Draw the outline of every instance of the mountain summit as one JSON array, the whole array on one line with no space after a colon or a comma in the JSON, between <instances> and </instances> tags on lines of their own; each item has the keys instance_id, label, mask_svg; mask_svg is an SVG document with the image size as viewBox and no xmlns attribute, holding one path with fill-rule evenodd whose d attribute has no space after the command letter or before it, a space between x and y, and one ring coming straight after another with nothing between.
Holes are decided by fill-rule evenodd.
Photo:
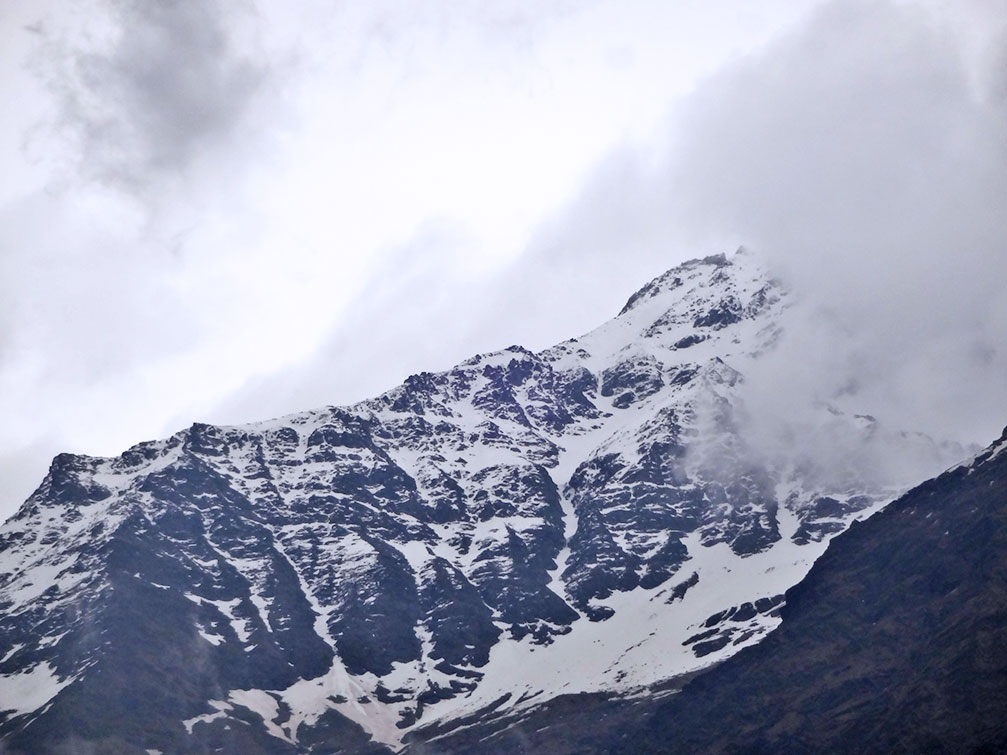
<instances>
[{"instance_id":1,"label":"mountain summit","mask_svg":"<svg viewBox=\"0 0 1007 755\"><path fill-rule=\"evenodd\" d=\"M800 581L832 536L884 505L895 493L854 477L828 488L806 465L770 459L745 441L741 393L747 368L773 345L787 324L788 294L747 251L685 262L638 290L615 318L587 334L535 354L518 346L471 358L447 372L415 374L390 392L351 407L331 407L232 428L197 424L164 440L140 443L114 459L59 455L39 488L0 531L0 740L19 752L49 752L85 742L100 752L375 752L398 747L405 738L430 740L476 723L513 721L561 697L584 692L623 696L674 688L678 680L756 643L778 624L785 591ZM876 422L822 407L859 434L877 434Z\"/></svg>"}]
</instances>

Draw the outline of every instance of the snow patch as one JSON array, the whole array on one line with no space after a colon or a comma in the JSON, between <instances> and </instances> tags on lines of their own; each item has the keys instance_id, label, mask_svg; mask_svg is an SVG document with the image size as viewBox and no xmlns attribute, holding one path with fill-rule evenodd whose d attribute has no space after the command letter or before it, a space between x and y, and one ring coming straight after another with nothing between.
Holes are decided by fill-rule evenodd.
<instances>
[{"instance_id":1,"label":"snow patch","mask_svg":"<svg viewBox=\"0 0 1007 755\"><path fill-rule=\"evenodd\" d=\"M74 681L76 677L59 678L54 668L47 661L38 664L28 670L12 674L0 675L0 683L4 691L4 699L0 704L0 711L7 711L13 716L23 715L37 710L54 698L60 691Z\"/></svg>"}]
</instances>

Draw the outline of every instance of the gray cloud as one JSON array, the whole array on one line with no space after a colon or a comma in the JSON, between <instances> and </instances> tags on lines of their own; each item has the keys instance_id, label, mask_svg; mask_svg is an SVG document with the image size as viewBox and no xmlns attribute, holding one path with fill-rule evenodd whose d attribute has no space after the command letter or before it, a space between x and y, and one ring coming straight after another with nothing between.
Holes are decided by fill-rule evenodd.
<instances>
[{"instance_id":1,"label":"gray cloud","mask_svg":"<svg viewBox=\"0 0 1007 755\"><path fill-rule=\"evenodd\" d=\"M163 394L161 372L180 370L179 361L219 334L214 307L241 300L234 289L206 291L199 281L213 273L213 259L225 264L238 244L224 246L211 227L242 187L244 157L264 144L260 133L273 125L277 116L260 112L273 85L272 70L253 57L256 21L249 6L175 1L98 0L78 13L52 14L30 28L35 47L29 70L48 90L47 122L30 126L25 139L45 179L0 202L0 221L5 230L0 243L0 379L6 423L0 435L0 461L6 485L0 496L0 517L27 496L55 451L107 451L141 434L161 433L163 416L180 397Z\"/></svg>"},{"instance_id":2,"label":"gray cloud","mask_svg":"<svg viewBox=\"0 0 1007 755\"><path fill-rule=\"evenodd\" d=\"M45 34L38 66L60 103L61 128L71 135L78 152L78 164L85 176L131 192L143 192L160 183L184 179L197 161L239 136L245 118L268 79L269 67L233 31L255 20L249 6L235 2L207 3L172 0L150 3L139 0L111 0L101 10L111 26L111 43L96 43L91 36Z\"/></svg>"},{"instance_id":3,"label":"gray cloud","mask_svg":"<svg viewBox=\"0 0 1007 755\"><path fill-rule=\"evenodd\" d=\"M682 200L679 212L694 225L731 229L765 251L800 295L802 311L759 387L762 396L788 395L786 402L768 400L767 414L778 414L797 397L856 405L898 425L977 442L993 435L1007 419L1007 327L999 281L1007 280L1007 113L1000 98L972 88L960 43L918 9L881 3L833 3L802 32L745 65L723 73L695 98L679 132L681 161L669 172Z\"/></svg>"}]
</instances>

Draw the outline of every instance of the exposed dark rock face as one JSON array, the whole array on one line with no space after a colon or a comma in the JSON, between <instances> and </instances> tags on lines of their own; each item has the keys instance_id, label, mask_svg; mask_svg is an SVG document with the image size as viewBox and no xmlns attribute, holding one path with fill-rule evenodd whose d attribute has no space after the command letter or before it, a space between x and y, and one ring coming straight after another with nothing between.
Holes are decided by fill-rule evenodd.
<instances>
[{"instance_id":1,"label":"exposed dark rock face","mask_svg":"<svg viewBox=\"0 0 1007 755\"><path fill-rule=\"evenodd\" d=\"M687 262L638 291L619 317L584 336L536 354L518 346L470 359L447 372L417 374L384 395L351 407L331 407L237 428L197 424L165 440L141 443L113 459L58 455L40 488L0 530L0 747L29 753L92 748L99 752L367 752L397 745L404 733L438 720L516 714L569 691L628 692L720 660L764 636L780 619L759 602L791 586L833 535L885 495L868 485L823 488L810 474L783 470L748 447L738 429L738 397L745 367L774 338L786 305L781 293L750 258L740 255ZM514 668L533 669L527 680L515 681ZM727 611L722 621L703 627L711 613ZM586 658L579 645L588 636L594 649Z\"/></svg>"},{"instance_id":2,"label":"exposed dark rock face","mask_svg":"<svg viewBox=\"0 0 1007 755\"><path fill-rule=\"evenodd\" d=\"M617 393L618 408L624 408L635 401L646 398L661 390L664 385L661 366L653 356L647 356L625 360L602 373L601 395L607 397Z\"/></svg>"},{"instance_id":3,"label":"exposed dark rock face","mask_svg":"<svg viewBox=\"0 0 1007 755\"><path fill-rule=\"evenodd\" d=\"M717 303L707 311L695 318L693 322L694 327L701 328L721 329L740 321L742 317L743 306L735 297L728 297Z\"/></svg>"}]
</instances>

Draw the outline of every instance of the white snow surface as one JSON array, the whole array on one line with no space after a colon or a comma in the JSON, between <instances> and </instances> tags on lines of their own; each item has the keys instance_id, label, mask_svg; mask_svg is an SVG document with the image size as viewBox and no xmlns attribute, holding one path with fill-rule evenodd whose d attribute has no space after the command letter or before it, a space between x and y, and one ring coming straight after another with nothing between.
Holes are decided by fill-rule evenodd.
<instances>
[{"instance_id":1,"label":"white snow surface","mask_svg":"<svg viewBox=\"0 0 1007 755\"><path fill-rule=\"evenodd\" d=\"M0 689L3 693L0 697L0 712L9 711L15 716L27 714L40 708L51 700L65 687L74 681L74 677L60 678L53 667L47 662L42 662L25 671L12 674L0 675Z\"/></svg>"}]
</instances>

